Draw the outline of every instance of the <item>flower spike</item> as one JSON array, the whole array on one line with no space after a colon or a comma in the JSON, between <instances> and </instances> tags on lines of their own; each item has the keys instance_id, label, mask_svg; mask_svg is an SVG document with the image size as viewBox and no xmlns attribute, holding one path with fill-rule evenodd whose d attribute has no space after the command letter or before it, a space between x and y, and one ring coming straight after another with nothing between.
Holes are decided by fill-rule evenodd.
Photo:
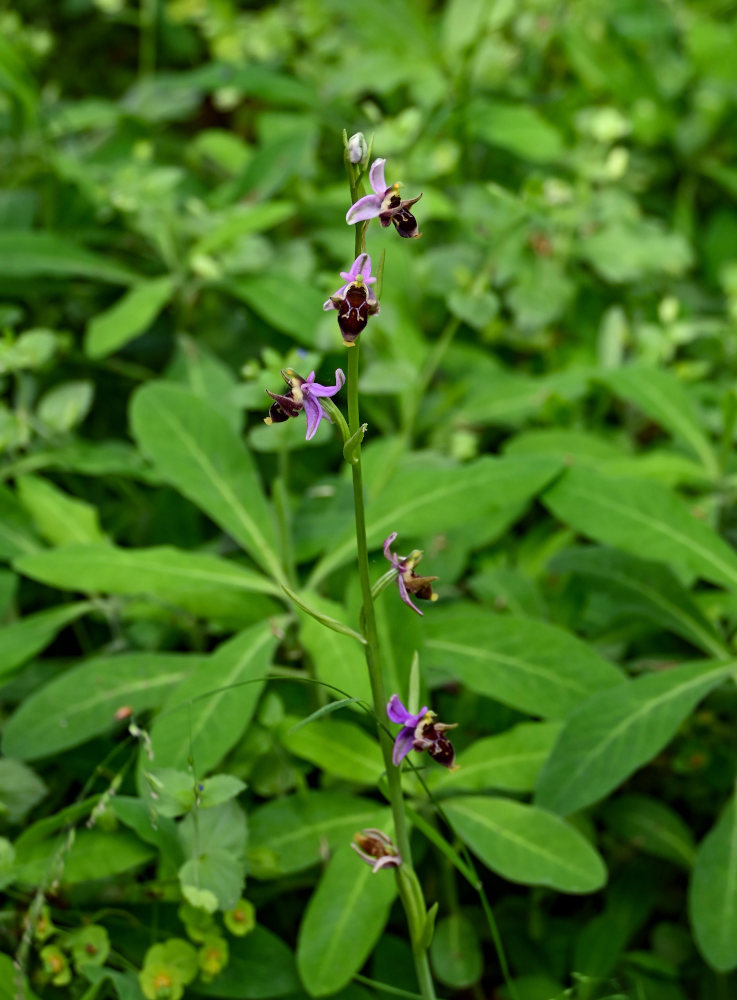
<instances>
[{"instance_id":1,"label":"flower spike","mask_svg":"<svg viewBox=\"0 0 737 1000\"><path fill-rule=\"evenodd\" d=\"M378 217L383 228L392 223L401 237L408 238L419 238L417 222L409 209L421 198L422 194L413 199L402 200L399 194L400 185L396 183L388 187L385 178L385 159L374 160L369 172L369 181L374 193L358 199L349 209L346 215L347 224L353 224Z\"/></svg>"},{"instance_id":2,"label":"flower spike","mask_svg":"<svg viewBox=\"0 0 737 1000\"><path fill-rule=\"evenodd\" d=\"M284 422L291 417L296 417L304 410L307 422L306 441L313 438L323 417L330 419L319 402L319 397L330 397L336 394L345 382L345 375L339 368L335 373L336 382L334 386L324 386L315 382L315 371L311 372L306 380L290 369L284 369L281 373L288 387L288 391L282 395L266 390L268 395L275 401L270 406L269 414L263 421L268 425Z\"/></svg>"}]
</instances>

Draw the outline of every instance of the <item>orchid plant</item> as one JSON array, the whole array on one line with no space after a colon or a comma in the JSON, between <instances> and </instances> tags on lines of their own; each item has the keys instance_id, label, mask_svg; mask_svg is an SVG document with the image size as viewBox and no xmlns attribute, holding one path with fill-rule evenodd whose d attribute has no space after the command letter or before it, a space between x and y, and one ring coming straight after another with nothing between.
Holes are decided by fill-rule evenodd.
<instances>
[{"instance_id":1,"label":"orchid plant","mask_svg":"<svg viewBox=\"0 0 737 1000\"><path fill-rule=\"evenodd\" d=\"M400 772L404 760L412 750L426 753L438 763L452 770L455 766L455 751L445 732L454 726L439 722L426 705L414 712L405 708L397 692L386 698L374 604L375 595L388 583L395 580L401 601L419 615L423 614L411 597L432 602L438 598L431 587L437 576L420 577L414 571L423 553L416 551L405 557L391 551L398 532L391 532L382 546L391 569L375 585L371 583L367 541L361 445L367 426L360 421L358 382L360 338L372 317L378 316L381 307L373 287L378 281L365 245L367 224L376 217L384 228L393 224L401 238L419 237L418 225L410 209L422 196L403 201L399 193L399 184L386 185L384 159L375 159L367 172L372 194L362 195L360 187L369 151L363 136L344 137L345 157L352 203L345 217L348 224L356 226L354 258L349 270L339 272L344 283L324 302L324 311L337 311L337 322L345 347L349 347L347 376L338 368L333 386L318 384L314 370L304 379L289 368L281 371L288 390L281 394L266 390L273 401L265 421L268 425L289 420L304 411L307 419L306 440L312 439L323 417L335 423L343 439L343 454L351 467L358 565L363 602L361 642L365 653L386 776L386 792L392 811L395 843L385 832L372 828L357 832L351 846L377 875L388 877L384 869L394 869L400 897L406 913L419 987L425 1000L434 1000L435 992L427 955L437 905L429 912L414 870ZM347 390L348 422L331 400L346 382ZM402 727L394 742L384 722L385 717ZM316 618L332 629L338 624L315 613Z\"/></svg>"}]
</instances>

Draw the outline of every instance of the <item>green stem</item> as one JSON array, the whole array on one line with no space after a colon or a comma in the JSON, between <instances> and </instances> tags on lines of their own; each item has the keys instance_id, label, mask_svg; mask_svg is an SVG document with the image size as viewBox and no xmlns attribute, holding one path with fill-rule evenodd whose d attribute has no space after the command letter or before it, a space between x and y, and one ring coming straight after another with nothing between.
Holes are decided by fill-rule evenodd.
<instances>
[{"instance_id":1,"label":"green stem","mask_svg":"<svg viewBox=\"0 0 737 1000\"><path fill-rule=\"evenodd\" d=\"M356 454L357 461L350 466L352 470L358 565L363 601L366 645L365 652L375 710L378 720L384 717L387 701L381 665L377 629L370 577L365 517L361 454L360 447ZM387 780L388 794L394 821L395 841L404 865L412 867L411 852L399 769L392 762L393 741L383 726L379 725L378 732ZM358 391L359 348L357 344L348 351L348 397L349 431L354 434L360 427ZM425 1000L434 1000L435 993L425 946L413 941L413 954L419 987ZM409 913L410 901L405 898L406 892L402 879L397 879L405 911Z\"/></svg>"}]
</instances>

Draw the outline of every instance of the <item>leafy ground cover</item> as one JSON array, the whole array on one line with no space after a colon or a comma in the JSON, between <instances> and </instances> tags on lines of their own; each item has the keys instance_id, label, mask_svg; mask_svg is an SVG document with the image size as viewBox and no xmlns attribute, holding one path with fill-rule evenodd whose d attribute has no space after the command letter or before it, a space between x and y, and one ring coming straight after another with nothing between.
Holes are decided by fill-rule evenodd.
<instances>
[{"instance_id":1,"label":"leafy ground cover","mask_svg":"<svg viewBox=\"0 0 737 1000\"><path fill-rule=\"evenodd\" d=\"M230 0L23 0L0 12L0 477L0 888L0 998L234 998L419 996L412 950L427 950L438 995L545 1000L561 997L725 1000L737 992L737 827L735 785L737 574L735 499L737 249L734 4L722 1L378 0L369 5L316 0L247 7ZM349 462L361 449L371 581L388 571L381 543L396 531L395 554L420 549L438 599L414 615L389 577L374 606L386 690L452 724L458 771L411 751L401 777L420 899L434 906L417 942L408 931L402 865L373 872L349 847L357 830L394 832L383 746L397 729L371 707ZM322 307L355 257L342 134L363 130L391 183L401 179L423 235L413 241L373 222L366 235L381 308L360 338L363 445L346 445L326 419L308 442L302 417L263 424L287 368L331 386L348 362L333 309Z\"/></svg>"}]
</instances>

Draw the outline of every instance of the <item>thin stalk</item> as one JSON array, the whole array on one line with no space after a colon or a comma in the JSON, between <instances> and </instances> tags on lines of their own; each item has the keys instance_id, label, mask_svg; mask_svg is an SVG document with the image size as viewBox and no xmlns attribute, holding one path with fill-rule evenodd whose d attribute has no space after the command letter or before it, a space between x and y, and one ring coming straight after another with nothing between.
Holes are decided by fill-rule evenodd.
<instances>
[{"instance_id":1,"label":"thin stalk","mask_svg":"<svg viewBox=\"0 0 737 1000\"><path fill-rule=\"evenodd\" d=\"M378 637L370 576L366 532L361 455L360 447L356 453L357 461L350 466L352 470L358 565L363 601L366 645L365 652L375 710L378 720L383 717L387 700L381 665ZM404 865L412 866L411 852L399 769L392 762L392 739L383 726L379 725L378 732L386 773L388 794L394 821L395 841ZM348 397L349 431L354 434L360 426L358 390L359 348L357 343L348 353ZM435 992L425 947L413 941L413 955L419 987L425 1000L435 1000ZM397 878L404 909L409 913L410 901L405 898L406 892L402 879Z\"/></svg>"}]
</instances>

